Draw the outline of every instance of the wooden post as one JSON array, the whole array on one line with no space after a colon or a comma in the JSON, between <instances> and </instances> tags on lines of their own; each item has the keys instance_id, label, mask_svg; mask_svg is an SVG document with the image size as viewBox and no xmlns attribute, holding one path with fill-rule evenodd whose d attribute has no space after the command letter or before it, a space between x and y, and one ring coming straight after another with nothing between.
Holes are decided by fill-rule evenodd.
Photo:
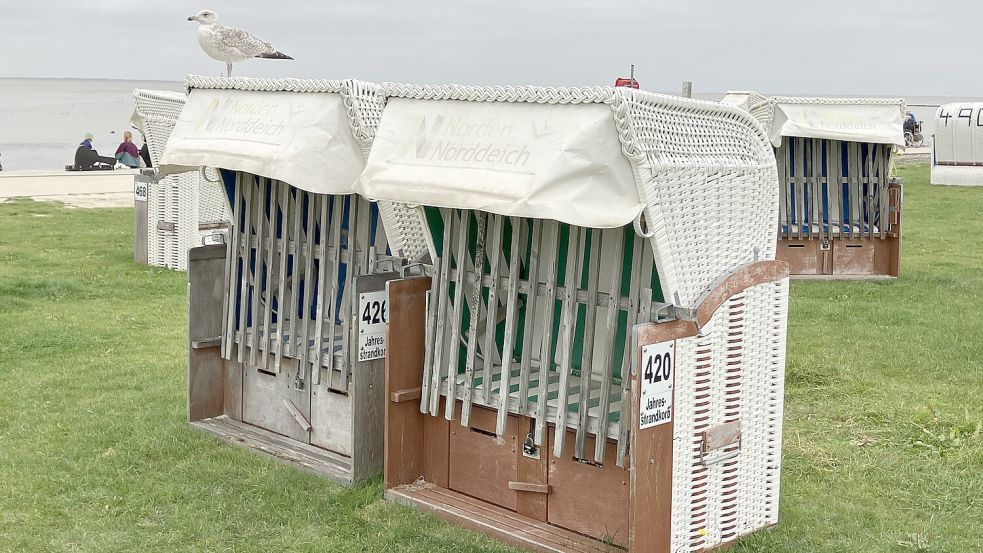
<instances>
[{"instance_id":1,"label":"wooden post","mask_svg":"<svg viewBox=\"0 0 983 553\"><path fill-rule=\"evenodd\" d=\"M148 202L150 186L148 182L148 178L142 175L135 175L134 182L134 215L133 219L134 225L133 253L134 257L134 262L143 265L148 265Z\"/></svg>"},{"instance_id":2,"label":"wooden post","mask_svg":"<svg viewBox=\"0 0 983 553\"><path fill-rule=\"evenodd\" d=\"M189 250L188 277L188 368L187 413L189 422L222 415L224 411L225 397L225 363L221 355L222 323L222 307L224 292L222 281L225 271L226 249L224 244L195 247Z\"/></svg>"},{"instance_id":3,"label":"wooden post","mask_svg":"<svg viewBox=\"0 0 983 553\"><path fill-rule=\"evenodd\" d=\"M426 415L420 413L419 402L412 400L413 392L420 389L422 380L425 344L424 336L426 304L426 295L431 283L431 278L414 278L388 281L387 286L389 309L389 324L387 330L387 347L398 355L387 355L385 363L385 418L384 481L386 489L411 483L424 474L424 432Z\"/></svg>"}]
</instances>

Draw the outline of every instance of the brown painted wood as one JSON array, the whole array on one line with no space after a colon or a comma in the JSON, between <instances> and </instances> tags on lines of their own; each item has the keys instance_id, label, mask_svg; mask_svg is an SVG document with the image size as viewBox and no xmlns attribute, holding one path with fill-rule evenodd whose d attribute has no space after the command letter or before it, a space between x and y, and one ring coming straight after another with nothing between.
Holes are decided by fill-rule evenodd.
<instances>
[{"instance_id":1,"label":"brown painted wood","mask_svg":"<svg viewBox=\"0 0 983 553\"><path fill-rule=\"evenodd\" d=\"M566 433L564 450L567 454L559 458L550 455L549 470L549 481L552 491L548 498L548 521L552 524L590 536L602 541L627 547L629 538L628 517L630 475L628 470L616 466L614 462L603 465L590 464L578 461L572 455L577 434L569 429ZM607 440L605 458L615 460L617 446L615 442ZM585 451L593 451L595 436L589 435L586 441ZM550 444L555 441L555 428L550 428Z\"/></svg>"},{"instance_id":2,"label":"brown painted wood","mask_svg":"<svg viewBox=\"0 0 983 553\"><path fill-rule=\"evenodd\" d=\"M195 427L213 434L229 444L240 447L246 447L280 461L301 469L343 484L351 483L351 472L348 458L280 436L272 432L236 421L223 416L190 423Z\"/></svg>"},{"instance_id":3,"label":"brown painted wood","mask_svg":"<svg viewBox=\"0 0 983 553\"><path fill-rule=\"evenodd\" d=\"M769 261L760 261L746 265L733 272L721 281L715 284L711 291L702 298L697 310L697 320L701 326L707 324L714 313L728 298L749 288L759 284L776 281L789 276L789 264L783 261L773 260Z\"/></svg>"},{"instance_id":4,"label":"brown painted wood","mask_svg":"<svg viewBox=\"0 0 983 553\"><path fill-rule=\"evenodd\" d=\"M548 499L546 494L551 494L548 477L548 453L545 447L538 448L538 457L525 456L522 446L529 433L535 431L534 420L527 417L510 416L509 419L516 419L516 426L518 431L516 453L516 473L513 480L525 487L515 487L511 481L508 488L516 492L516 511L520 514L541 521L546 521L548 517Z\"/></svg>"},{"instance_id":5,"label":"brown painted wood","mask_svg":"<svg viewBox=\"0 0 983 553\"><path fill-rule=\"evenodd\" d=\"M394 403L398 403L406 401L410 401L420 399L422 394L422 387L418 387L414 388L394 391L390 393L390 401Z\"/></svg>"},{"instance_id":6,"label":"brown painted wood","mask_svg":"<svg viewBox=\"0 0 983 553\"><path fill-rule=\"evenodd\" d=\"M779 239L775 259L787 262L790 268L790 274L797 275L814 275L823 274L823 266L819 248L821 243L817 241L810 241L794 239Z\"/></svg>"},{"instance_id":7,"label":"brown painted wood","mask_svg":"<svg viewBox=\"0 0 983 553\"><path fill-rule=\"evenodd\" d=\"M542 494L548 494L552 493L552 487L548 484L541 484L519 481L509 481L509 489L521 492L528 492Z\"/></svg>"},{"instance_id":8,"label":"brown painted wood","mask_svg":"<svg viewBox=\"0 0 983 553\"><path fill-rule=\"evenodd\" d=\"M386 491L386 498L401 504L430 512L443 519L460 526L481 532L506 543L530 550L552 553L623 553L623 549L596 541L587 537L518 515L503 509L446 489L434 488L416 489L408 487Z\"/></svg>"},{"instance_id":9,"label":"brown painted wood","mask_svg":"<svg viewBox=\"0 0 983 553\"><path fill-rule=\"evenodd\" d=\"M703 448L703 452L710 452L714 450L723 448L736 443L741 440L741 429L739 420L733 422L717 425L701 433Z\"/></svg>"},{"instance_id":10,"label":"brown painted wood","mask_svg":"<svg viewBox=\"0 0 983 553\"><path fill-rule=\"evenodd\" d=\"M427 414L419 414L418 404L409 403L406 405L413 405L424 422L423 457L423 477L425 481L445 488L449 487L449 456L451 423L441 416L431 416ZM438 409L445 409L443 397L437 405Z\"/></svg>"},{"instance_id":11,"label":"brown painted wood","mask_svg":"<svg viewBox=\"0 0 983 553\"><path fill-rule=\"evenodd\" d=\"M243 365L237 362L227 360L224 362L225 374L225 386L224 415L234 420L241 421L242 417L243 374Z\"/></svg>"},{"instance_id":12,"label":"brown painted wood","mask_svg":"<svg viewBox=\"0 0 983 553\"><path fill-rule=\"evenodd\" d=\"M219 345L215 338L222 333L223 280L225 268L225 245L216 245L193 248L189 251L188 286L188 329L187 414L189 422L217 416L224 413L225 393L225 379L224 364L219 347L197 347L207 342Z\"/></svg>"},{"instance_id":13,"label":"brown painted wood","mask_svg":"<svg viewBox=\"0 0 983 553\"><path fill-rule=\"evenodd\" d=\"M674 340L695 335L694 329L674 321L666 323L654 323L636 326L634 331L636 350L633 354L636 359L635 368L631 375L631 397L629 410L631 429L630 463L631 467L631 496L629 512L630 550L651 553L669 553L671 540L672 472L673 450L673 422L640 430L638 407L641 395L639 373L636 368L641 365L642 349L645 345Z\"/></svg>"},{"instance_id":14,"label":"brown painted wood","mask_svg":"<svg viewBox=\"0 0 983 553\"><path fill-rule=\"evenodd\" d=\"M450 431L449 468L449 489L486 501L513 511L517 510L517 493L509 488L508 483L517 479L517 454L521 444L518 438L516 417L508 417L501 436L496 436L496 411L475 405L472 409L469 428L454 424Z\"/></svg>"},{"instance_id":15,"label":"brown painted wood","mask_svg":"<svg viewBox=\"0 0 983 553\"><path fill-rule=\"evenodd\" d=\"M400 354L387 356L385 364L385 396L390 397L393 392L419 386L422 379L422 366L424 354L424 337L425 295L430 286L430 278L413 278L390 281L387 286L390 313L387 331L387 348ZM384 481L386 489L411 483L424 474L424 417L420 412L418 404L411 402L395 403L387 400L385 408Z\"/></svg>"}]
</instances>

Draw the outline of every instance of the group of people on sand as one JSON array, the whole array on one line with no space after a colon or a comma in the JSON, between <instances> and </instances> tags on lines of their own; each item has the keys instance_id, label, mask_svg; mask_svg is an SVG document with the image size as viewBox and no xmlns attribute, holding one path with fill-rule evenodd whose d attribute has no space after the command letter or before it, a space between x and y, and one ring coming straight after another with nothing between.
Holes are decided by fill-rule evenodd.
<instances>
[{"instance_id":1,"label":"group of people on sand","mask_svg":"<svg viewBox=\"0 0 983 553\"><path fill-rule=\"evenodd\" d=\"M129 130L123 133L123 140L116 150L114 157L102 156L96 151L92 144L93 136L91 132L85 133L84 138L77 148L75 158L75 168L80 171L104 166L108 168L119 167L140 168L141 159L146 167L153 167L145 140L141 148L137 148L132 139L132 134Z\"/></svg>"}]
</instances>

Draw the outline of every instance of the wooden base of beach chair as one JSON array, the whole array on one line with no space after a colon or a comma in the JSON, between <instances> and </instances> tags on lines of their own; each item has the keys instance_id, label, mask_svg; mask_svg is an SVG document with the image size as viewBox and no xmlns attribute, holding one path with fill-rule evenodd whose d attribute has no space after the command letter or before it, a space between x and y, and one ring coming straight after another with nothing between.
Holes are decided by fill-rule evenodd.
<instances>
[{"instance_id":1,"label":"wooden base of beach chair","mask_svg":"<svg viewBox=\"0 0 983 553\"><path fill-rule=\"evenodd\" d=\"M221 244L193 248L189 256L189 347L188 370L188 421L197 427L212 432L228 442L248 447L342 483L359 481L377 474L382 468L384 359L357 362L349 377L332 367L320 366L321 379L313 379L311 364L284 356L277 366L272 352L250 353L249 345L233 344L234 354L242 346L244 362L223 359L221 353L223 279L226 262L226 246ZM376 275L355 282L357 291L384 284L384 275Z\"/></svg>"},{"instance_id":2,"label":"wooden base of beach chair","mask_svg":"<svg viewBox=\"0 0 983 553\"><path fill-rule=\"evenodd\" d=\"M387 344L397 355L388 356L386 370L385 481L386 497L527 549L558 552L615 551L668 553L682 543L710 550L775 522L779 433L773 417L780 405L782 373L769 351L756 349L761 338L783 340L787 264L771 261L752 264L718 282L698 306L695 322L676 320L635 326L631 352L634 357L626 414L630 432L625 467L617 466L617 440L606 439L605 463L574 457L575 428L564 428L566 445L557 450L556 425L548 423L548 438L537 448L532 437L536 425L530 416L508 412L502 432L497 432L496 410L474 404L467 425L461 425L461 400L441 395L436 416L421 410L428 277L389 282L390 321ZM642 378L654 381L652 365L643 359L652 346L670 351L677 364L666 371L676 383L666 391L672 399L643 395ZM454 405L452 421L443 416L448 400ZM595 435L587 435L585 451L594 451ZM759 514L741 519L743 510L761 509ZM713 346L726 337L726 351L715 351ZM728 367L713 376L716 364ZM763 405L749 405L759 398Z\"/></svg>"},{"instance_id":3,"label":"wooden base of beach chair","mask_svg":"<svg viewBox=\"0 0 983 553\"><path fill-rule=\"evenodd\" d=\"M789 262L793 278L862 279L869 278L894 278L900 275L900 238L896 236L889 236L883 239L847 239L819 240L779 239L775 258Z\"/></svg>"}]
</instances>

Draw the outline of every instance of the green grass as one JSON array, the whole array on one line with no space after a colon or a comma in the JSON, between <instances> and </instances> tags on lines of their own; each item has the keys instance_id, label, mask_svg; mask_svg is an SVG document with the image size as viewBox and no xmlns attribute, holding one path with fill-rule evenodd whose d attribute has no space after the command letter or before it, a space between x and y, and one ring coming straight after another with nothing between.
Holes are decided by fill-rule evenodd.
<instances>
[{"instance_id":1,"label":"green grass","mask_svg":"<svg viewBox=\"0 0 983 553\"><path fill-rule=\"evenodd\" d=\"M185 274L142 268L132 263L130 210L76 210L45 203L20 201L0 205L0 551L508 551L493 541L381 500L379 480L347 489L238 448L229 447L185 424ZM743 540L734 552L959 552L983 550L983 321L983 189L929 188L926 167L904 168L906 188L903 278L892 282L794 282L791 301L781 521L778 527Z\"/></svg>"}]
</instances>

